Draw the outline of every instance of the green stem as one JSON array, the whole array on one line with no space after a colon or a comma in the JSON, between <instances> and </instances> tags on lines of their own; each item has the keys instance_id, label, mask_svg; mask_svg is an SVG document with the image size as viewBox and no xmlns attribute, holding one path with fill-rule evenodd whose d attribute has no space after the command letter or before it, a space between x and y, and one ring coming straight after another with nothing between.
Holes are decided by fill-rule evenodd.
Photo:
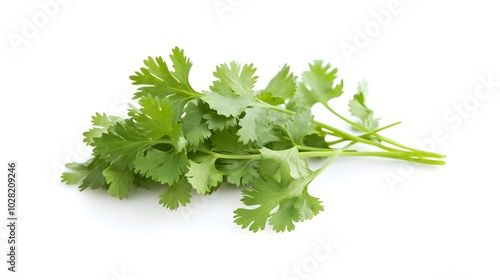
<instances>
[{"instance_id":1,"label":"green stem","mask_svg":"<svg viewBox=\"0 0 500 280\"><path fill-rule=\"evenodd\" d=\"M384 157L405 160L423 163L439 165L443 165L446 163L443 161L424 158L409 152L401 151L367 151L367 152L347 150L331 149L322 149L324 150L310 151L303 151L299 152L300 156L305 158L318 157L327 157L336 156L340 151L340 156L365 156ZM218 159L236 159L240 160L253 159L260 159L263 157L259 154L224 154L211 151L205 148L200 148L199 150L214 157ZM346 148L352 144L351 142Z\"/></svg>"},{"instance_id":2,"label":"green stem","mask_svg":"<svg viewBox=\"0 0 500 280\"><path fill-rule=\"evenodd\" d=\"M410 161L429 164L440 165L444 165L445 161L429 159L421 157L409 152L399 151L369 151L365 152L359 151L342 151L341 156L363 156L384 157L397 159ZM305 152L301 152L300 155L305 158L312 157L326 157L331 156L339 150L333 150L331 151L326 151L318 152L320 151Z\"/></svg>"},{"instance_id":3,"label":"green stem","mask_svg":"<svg viewBox=\"0 0 500 280\"><path fill-rule=\"evenodd\" d=\"M367 132L372 132L364 127L346 118L339 114L328 105L328 103L324 102L320 103L329 111L336 116L349 124L354 127L362 131ZM375 135L376 136L377 136L376 132Z\"/></svg>"},{"instance_id":4,"label":"green stem","mask_svg":"<svg viewBox=\"0 0 500 280\"><path fill-rule=\"evenodd\" d=\"M205 148L200 148L199 151L201 151L207 154L211 155L216 158L219 159L257 159L261 158L261 155L259 154L225 154L214 152Z\"/></svg>"},{"instance_id":5,"label":"green stem","mask_svg":"<svg viewBox=\"0 0 500 280\"><path fill-rule=\"evenodd\" d=\"M391 148L379 143L372 140L362 138L348 133L336 128L324 123L316 121L313 122L320 127L330 131L334 133L334 136L336 136L353 141L364 143L370 145L375 146L384 150L391 151L397 151L397 149ZM276 106L269 107L280 112L285 113L290 115L294 113L295 112ZM422 151L424 154L426 153Z\"/></svg>"},{"instance_id":6,"label":"green stem","mask_svg":"<svg viewBox=\"0 0 500 280\"><path fill-rule=\"evenodd\" d=\"M342 154L342 151L340 150L336 150L331 156L331 158L326 163L313 173L313 176L311 180L313 180L327 168L336 158Z\"/></svg>"},{"instance_id":7,"label":"green stem","mask_svg":"<svg viewBox=\"0 0 500 280\"><path fill-rule=\"evenodd\" d=\"M377 147L387 151L397 151L399 150L384 145L380 143L368 139L353 135L331 126L320 122L315 121L316 124L321 127L331 131L335 133L344 139L353 141L363 143Z\"/></svg>"},{"instance_id":8,"label":"green stem","mask_svg":"<svg viewBox=\"0 0 500 280\"><path fill-rule=\"evenodd\" d=\"M393 140L380 135L375 132L368 129L346 118L339 114L334 110L326 103L322 103L328 111L329 111L333 114L354 127L362 131L367 132L370 134L372 134L380 140L390 144L397 147L420 154L428 156L430 156L438 158L443 158L446 156L439 154L420 150L409 147Z\"/></svg>"},{"instance_id":9,"label":"green stem","mask_svg":"<svg viewBox=\"0 0 500 280\"><path fill-rule=\"evenodd\" d=\"M343 151L341 155L346 156L372 156L387 157L431 164L444 164L444 161L438 160L426 159L426 157L442 158L446 157L444 155L423 151L416 149L410 148L391 140L377 134L377 132L400 123L395 123L374 131L370 131L356 124L337 113L326 104L324 104L330 111L345 121L367 132L361 136L356 136L319 121L313 121L316 125L323 129L332 132L327 134L352 141L348 146L358 143L362 143L380 148L386 151L376 152ZM228 155L215 153L211 151L207 151L218 158L237 159L255 159L261 156L256 154L248 155ZM338 152L338 150L331 149L326 151L319 151L299 152L303 155L307 156L308 154L312 155L316 152L316 157L326 157ZM364 136L373 134L382 140L397 147L411 151L411 152L399 150L395 148L389 147L381 143L362 137ZM276 106L270 106L266 102L265 105L274 110L291 115L296 113L284 108Z\"/></svg>"},{"instance_id":10,"label":"green stem","mask_svg":"<svg viewBox=\"0 0 500 280\"><path fill-rule=\"evenodd\" d=\"M387 129L396 125L400 124L402 122L396 122L391 124L367 133L358 136L364 138L368 136ZM349 141L346 139L341 139L337 140L328 142L325 142L330 146L346 141Z\"/></svg>"}]
</instances>

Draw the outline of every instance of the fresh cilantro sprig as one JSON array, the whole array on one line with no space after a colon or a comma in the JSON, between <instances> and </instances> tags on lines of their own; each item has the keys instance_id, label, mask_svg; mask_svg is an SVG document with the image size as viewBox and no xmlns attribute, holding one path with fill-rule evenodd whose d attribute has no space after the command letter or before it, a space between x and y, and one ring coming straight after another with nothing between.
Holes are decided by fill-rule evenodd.
<instances>
[{"instance_id":1,"label":"fresh cilantro sprig","mask_svg":"<svg viewBox=\"0 0 500 280\"><path fill-rule=\"evenodd\" d=\"M119 199L127 198L132 188L147 188L156 184L164 188L158 202L170 210L189 204L193 192L203 195L211 195L224 183L242 188L242 203L248 207L234 210L235 223L254 232L264 229L268 223L277 232L294 230L296 222L308 220L324 210L320 200L310 194L308 189L312 181L325 170L330 163L340 156L375 156L438 165L444 164L443 155L411 148L383 136L379 132L400 123L395 123L379 128L379 120L367 105L368 86L362 81L347 107L356 120L351 120L341 115L330 106L330 101L343 95L343 81L337 82L337 69L321 61L314 61L300 77L294 76L287 64L273 77L264 89L258 90L254 88L257 79L255 67L251 64L240 65L237 61L219 65L214 72L215 80L208 89L200 92L193 89L189 82L189 74L192 64L181 49L175 47L170 55L171 67L160 57L145 59L144 66L130 78L139 88L134 98L138 100L139 108L132 106L127 117L96 114L92 119L93 127L83 135L85 143L93 148L93 158L85 163L67 163L69 171L62 174L62 181L68 184L78 184L80 189L103 189ZM336 117L352 126L354 132L348 132L315 120L311 108L318 102ZM330 158L320 169L310 170L307 158ZM356 149L363 146L370 148Z\"/></svg>"}]
</instances>

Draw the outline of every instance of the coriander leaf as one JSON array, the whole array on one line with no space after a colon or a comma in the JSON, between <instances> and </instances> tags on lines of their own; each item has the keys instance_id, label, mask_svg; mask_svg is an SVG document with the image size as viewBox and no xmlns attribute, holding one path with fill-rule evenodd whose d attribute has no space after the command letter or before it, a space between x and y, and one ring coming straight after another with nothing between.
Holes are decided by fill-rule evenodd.
<instances>
[{"instance_id":1,"label":"coriander leaf","mask_svg":"<svg viewBox=\"0 0 500 280\"><path fill-rule=\"evenodd\" d=\"M300 156L297 147L294 147L286 150L278 151L271 150L264 147L260 149L260 151L263 159L261 163L261 172L265 175L272 177L279 176L278 178L285 178L288 176L295 179L307 177L311 172L308 166L307 161Z\"/></svg>"},{"instance_id":2,"label":"coriander leaf","mask_svg":"<svg viewBox=\"0 0 500 280\"><path fill-rule=\"evenodd\" d=\"M379 118L374 118L373 116L374 112L366 106L366 100L368 93L368 85L366 81L361 81L358 86L358 92L354 95L353 99L349 101L349 110L351 114L361 120L361 125L369 130L376 130L379 125Z\"/></svg>"},{"instance_id":3,"label":"coriander leaf","mask_svg":"<svg viewBox=\"0 0 500 280\"><path fill-rule=\"evenodd\" d=\"M253 207L258 205L258 207L251 209L238 208L238 209L234 211L235 215L235 223L245 228L249 227L249 230L256 232L264 229L272 210L276 208L281 202L287 198L287 194L283 191L284 189L276 180L272 179L265 180L262 178L257 178L253 183L253 188L250 190L244 189L242 192L244 196L241 200L245 205Z\"/></svg>"},{"instance_id":4,"label":"coriander leaf","mask_svg":"<svg viewBox=\"0 0 500 280\"><path fill-rule=\"evenodd\" d=\"M159 203L165 207L171 210L177 209L180 205L185 206L190 202L192 188L189 185L186 179L183 176L180 180L169 186L167 190L159 195L160 198Z\"/></svg>"},{"instance_id":5,"label":"coriander leaf","mask_svg":"<svg viewBox=\"0 0 500 280\"><path fill-rule=\"evenodd\" d=\"M68 185L72 185L77 184L84 178L89 174L89 170L88 166L78 163L74 162L72 163L68 163L64 166L73 171L69 172L64 172L61 177L61 181L67 183Z\"/></svg>"},{"instance_id":6,"label":"coriander leaf","mask_svg":"<svg viewBox=\"0 0 500 280\"><path fill-rule=\"evenodd\" d=\"M277 211L273 213L269 216L269 224L273 226L273 230L277 232L291 231L295 229L295 223L301 220L300 212L294 206L298 198L289 198L283 200L279 205Z\"/></svg>"},{"instance_id":7,"label":"coriander leaf","mask_svg":"<svg viewBox=\"0 0 500 280\"><path fill-rule=\"evenodd\" d=\"M228 182L237 186L241 186L249 184L260 176L258 172L258 161L251 159L239 159L233 160L226 159L222 160L222 165L221 169L227 177Z\"/></svg>"},{"instance_id":8,"label":"coriander leaf","mask_svg":"<svg viewBox=\"0 0 500 280\"><path fill-rule=\"evenodd\" d=\"M205 113L208 109L207 105L199 101L198 104L192 103L188 104L186 108L186 114L183 119L182 129L187 140L189 144L193 147L197 147L206 139L211 136L211 131L206 123L203 117Z\"/></svg>"},{"instance_id":9,"label":"coriander leaf","mask_svg":"<svg viewBox=\"0 0 500 280\"><path fill-rule=\"evenodd\" d=\"M343 94L343 80L338 85L334 86L334 81L337 77L337 68L332 69L330 64L323 65L323 61L317 60L309 64L309 70L302 74L302 80L298 86L297 92L294 96L292 107L304 107L309 108L316 103L319 102L326 105L329 100L333 98L338 97Z\"/></svg>"},{"instance_id":10,"label":"coriander leaf","mask_svg":"<svg viewBox=\"0 0 500 280\"><path fill-rule=\"evenodd\" d=\"M131 171L127 170L122 170L116 169L112 166L105 168L102 173L106 180L106 183L109 184L108 194L109 194L120 199L127 198L134 179L134 175Z\"/></svg>"},{"instance_id":11,"label":"coriander leaf","mask_svg":"<svg viewBox=\"0 0 500 280\"><path fill-rule=\"evenodd\" d=\"M244 143L248 143L252 141L256 141L258 139L261 132L261 128L266 127L266 123L265 116L261 114L262 110L255 108L250 108L245 111L245 116L239 120L239 124L241 128L238 130L237 134L239 137L239 141Z\"/></svg>"},{"instance_id":12,"label":"coriander leaf","mask_svg":"<svg viewBox=\"0 0 500 280\"><path fill-rule=\"evenodd\" d=\"M121 169L132 169L137 156L148 148L156 144L164 142L169 143L168 141L158 141L152 140L139 130L136 125L132 120L128 119L121 123L117 123L109 128L107 133L103 133L101 137L96 139L96 145L94 149L94 154Z\"/></svg>"},{"instance_id":13,"label":"coriander leaf","mask_svg":"<svg viewBox=\"0 0 500 280\"><path fill-rule=\"evenodd\" d=\"M313 134L316 128L314 121L313 115L312 115L310 110L300 110L293 113L290 120L287 121L285 125L285 129L291 140L294 144L299 145L303 145L303 138L308 135Z\"/></svg>"},{"instance_id":14,"label":"coriander leaf","mask_svg":"<svg viewBox=\"0 0 500 280\"><path fill-rule=\"evenodd\" d=\"M88 131L83 133L84 137L84 142L88 145L93 146L94 144L94 138L99 138L102 134L102 133L106 132L109 127L117 122L122 120L122 118L115 116L107 116L105 113L103 114L96 113L96 115L92 117L92 120L93 128Z\"/></svg>"},{"instance_id":15,"label":"coriander leaf","mask_svg":"<svg viewBox=\"0 0 500 280\"><path fill-rule=\"evenodd\" d=\"M213 131L217 130L221 131L230 127L236 126L237 124L237 118L233 117L228 117L221 115L217 114L217 112L212 110L210 110L202 116L205 119L209 129Z\"/></svg>"},{"instance_id":16,"label":"coriander leaf","mask_svg":"<svg viewBox=\"0 0 500 280\"><path fill-rule=\"evenodd\" d=\"M140 127L144 133L152 139L157 140L165 136L169 136L173 142L172 144L177 147L179 146L179 138L181 134L181 124L174 124L174 112L172 103L167 99L160 100L158 97L155 97L148 95L139 100L139 104L143 107L139 110L142 113L134 114L133 118L136 122L138 127Z\"/></svg>"},{"instance_id":17,"label":"coriander leaf","mask_svg":"<svg viewBox=\"0 0 500 280\"><path fill-rule=\"evenodd\" d=\"M193 64L189 59L185 56L184 51L177 47L172 50L172 54L169 56L173 64L174 72L171 72L172 76L174 76L180 84L185 85L186 88L190 89L191 92L195 92L192 88L189 83L189 78L188 80L190 70Z\"/></svg>"},{"instance_id":18,"label":"coriander leaf","mask_svg":"<svg viewBox=\"0 0 500 280\"><path fill-rule=\"evenodd\" d=\"M148 149L145 155L141 155L136 159L134 168L135 172L145 176L163 184L173 185L188 169L189 162L185 152L178 152L174 149L167 151L162 151L155 149Z\"/></svg>"},{"instance_id":19,"label":"coriander leaf","mask_svg":"<svg viewBox=\"0 0 500 280\"><path fill-rule=\"evenodd\" d=\"M288 175L284 177L279 181L272 177L265 175L255 180L252 189L246 189L242 191L243 195L242 201L244 205L252 207L252 209L239 208L234 211L235 215L235 223L254 232L264 229L267 221L273 226L273 230L280 232L293 230L295 227L294 222L307 220L324 210L319 199L309 195L308 190L308 185L322 172L342 153L338 150L325 165L303 178L295 179Z\"/></svg>"},{"instance_id":20,"label":"coriander leaf","mask_svg":"<svg viewBox=\"0 0 500 280\"><path fill-rule=\"evenodd\" d=\"M270 81L266 87L263 91L263 93L270 93L273 97L277 98L281 98L283 100L292 98L296 90L296 78L290 71L290 67L286 64ZM281 102L277 104L282 104Z\"/></svg>"},{"instance_id":21,"label":"coriander leaf","mask_svg":"<svg viewBox=\"0 0 500 280\"><path fill-rule=\"evenodd\" d=\"M109 165L107 162L98 158L94 158L88 166L89 173L87 175L82 181L81 185L78 187L82 191L87 188L94 189L94 190L99 188L108 189L109 186L106 182L103 172Z\"/></svg>"},{"instance_id":22,"label":"coriander leaf","mask_svg":"<svg viewBox=\"0 0 500 280\"><path fill-rule=\"evenodd\" d=\"M139 109L139 113L132 113L132 119L136 121L137 126L146 137L155 140L165 139L166 135L170 140L170 144L174 146L179 151L183 150L186 145L186 141L183 136L182 125L175 121L175 112L172 103L167 99L160 100L159 98L148 95L139 100L139 104L143 107Z\"/></svg>"},{"instance_id":23,"label":"coriander leaf","mask_svg":"<svg viewBox=\"0 0 500 280\"><path fill-rule=\"evenodd\" d=\"M325 149L329 148L329 146L327 142L325 141L325 137L324 135L312 134L310 135L306 135L303 139L303 143L305 146L321 148L325 148Z\"/></svg>"},{"instance_id":24,"label":"coriander leaf","mask_svg":"<svg viewBox=\"0 0 500 280\"><path fill-rule=\"evenodd\" d=\"M271 105L280 105L285 103L285 99L284 99L281 97L279 97L273 96L271 92L265 92L257 95L257 98Z\"/></svg>"},{"instance_id":25,"label":"coriander leaf","mask_svg":"<svg viewBox=\"0 0 500 280\"><path fill-rule=\"evenodd\" d=\"M223 180L223 172L215 168L215 164L216 158L212 156L200 156L195 161L189 160L190 165L189 170L186 175L188 181L196 191L200 194L207 194Z\"/></svg>"},{"instance_id":26,"label":"coriander leaf","mask_svg":"<svg viewBox=\"0 0 500 280\"><path fill-rule=\"evenodd\" d=\"M272 122L271 114L269 109L265 108L249 108L245 110L245 115L240 119L239 124L240 128L237 133L240 141L246 144L250 142L256 142L258 146L263 146L268 143L274 141L278 141L282 138L277 131L274 130L275 126Z\"/></svg>"},{"instance_id":27,"label":"coriander leaf","mask_svg":"<svg viewBox=\"0 0 500 280\"><path fill-rule=\"evenodd\" d=\"M223 90L231 89L236 95L241 96L245 96L250 99L254 97L253 88L256 81L258 77L254 75L256 70L253 66L253 64L245 64L242 68L239 63L232 61L228 64L222 64L216 68L216 71L214 72L214 76L219 79L220 83L214 82L214 86L212 87L212 91L216 91L221 88L226 88Z\"/></svg>"},{"instance_id":28,"label":"coriander leaf","mask_svg":"<svg viewBox=\"0 0 500 280\"><path fill-rule=\"evenodd\" d=\"M179 119L183 112L185 105L190 101L200 96L191 86L188 80L189 71L192 65L191 61L184 56L184 52L178 48L174 48L170 57L172 61L175 72L171 72L164 60L160 56L155 59L151 57L143 61L146 67L141 69L130 77L134 85L146 85L139 88L137 93L133 97L137 99L149 94L160 99L169 98L172 103L176 113L175 120Z\"/></svg>"},{"instance_id":29,"label":"coriander leaf","mask_svg":"<svg viewBox=\"0 0 500 280\"><path fill-rule=\"evenodd\" d=\"M72 171L62 173L61 180L67 184L77 184L81 181L79 188L82 191L88 188L94 189L103 188L107 190L108 186L103 175L103 170L110 165L96 157L84 164L74 163L69 163L65 166Z\"/></svg>"},{"instance_id":30,"label":"coriander leaf","mask_svg":"<svg viewBox=\"0 0 500 280\"><path fill-rule=\"evenodd\" d=\"M92 128L84 133L84 142L93 148L93 159L84 163L69 163L61 178L64 183L79 185L80 190L101 188L119 199L127 198L132 187L148 188L161 185L167 187L159 196L159 204L173 210L190 202L193 189L200 194L211 195L225 182L238 186L251 186L243 191L242 201L245 206L234 211L235 223L252 231L262 230L268 223L277 232L292 231L297 223L310 219L323 210L320 200L308 193L308 184L339 155L386 157L430 164L444 164L444 155L418 150L379 135L378 119L373 117L373 112L366 104L368 89L365 82L360 83L357 92L349 103L349 111L361 124L352 122L336 112L327 103L343 94L343 81L337 81L337 69L321 61L313 61L299 79L291 73L289 65L284 65L262 91L254 89L258 77L252 64L227 63L217 66L213 74L215 78L208 91L197 92L190 86L189 77L192 63L180 48L174 48L170 56L171 66L160 57L146 59L143 67L129 78L139 87L133 97L138 100L138 105L129 104L127 117L121 118L99 113L92 117ZM321 103L336 117L362 131L364 135L355 135L327 123L315 121L311 111L315 103ZM331 157L329 162L317 170L311 171L305 158L320 158ZM346 147L353 143L366 147L359 151Z\"/></svg>"},{"instance_id":31,"label":"coriander leaf","mask_svg":"<svg viewBox=\"0 0 500 280\"><path fill-rule=\"evenodd\" d=\"M222 131L217 131L213 133L210 139L211 143L213 147L213 151L220 152L225 152L231 154L247 154L247 146L238 140L238 136L236 134L233 130L226 129Z\"/></svg>"},{"instance_id":32,"label":"coriander leaf","mask_svg":"<svg viewBox=\"0 0 500 280\"><path fill-rule=\"evenodd\" d=\"M134 178L132 186L133 185L137 187L137 188L141 188L149 190L156 186L158 186L158 182L155 181L150 178L144 176L139 173L134 173Z\"/></svg>"},{"instance_id":33,"label":"coriander leaf","mask_svg":"<svg viewBox=\"0 0 500 280\"><path fill-rule=\"evenodd\" d=\"M208 104L209 104L210 108L214 109L217 113L226 117L237 117L248 107L256 106L256 105L260 106L260 104L256 104L253 100L238 96L233 94L229 95L222 95L217 93L204 91L204 95L200 98Z\"/></svg>"},{"instance_id":34,"label":"coriander leaf","mask_svg":"<svg viewBox=\"0 0 500 280\"><path fill-rule=\"evenodd\" d=\"M298 179L288 178L280 183L273 178L269 177L260 178L256 179L251 190L243 190L244 197L240 200L247 206L254 207L251 209L240 208L234 211L235 215L235 223L254 232L264 229L267 221L273 226L273 230L280 232L293 230L295 227L294 222L310 219L324 209L319 200L309 195L307 191L307 186L317 175L316 170L307 177Z\"/></svg>"},{"instance_id":35,"label":"coriander leaf","mask_svg":"<svg viewBox=\"0 0 500 280\"><path fill-rule=\"evenodd\" d=\"M214 76L219 80L214 81L212 86L210 88L211 92L205 91L201 99L209 104L210 108L214 109L219 114L228 117L237 117L248 107L259 107L263 106L263 103L259 102L252 90L256 81L257 77L254 76L255 70L252 65L244 65L242 69L241 65L233 61L229 64L223 64L217 67Z\"/></svg>"},{"instance_id":36,"label":"coriander leaf","mask_svg":"<svg viewBox=\"0 0 500 280\"><path fill-rule=\"evenodd\" d=\"M323 206L321 205L321 201L317 198L310 195L307 191L307 186L304 190L302 196L298 197L294 204L294 209L297 209L299 214L299 220L302 221L311 219L320 212L324 210Z\"/></svg>"}]
</instances>

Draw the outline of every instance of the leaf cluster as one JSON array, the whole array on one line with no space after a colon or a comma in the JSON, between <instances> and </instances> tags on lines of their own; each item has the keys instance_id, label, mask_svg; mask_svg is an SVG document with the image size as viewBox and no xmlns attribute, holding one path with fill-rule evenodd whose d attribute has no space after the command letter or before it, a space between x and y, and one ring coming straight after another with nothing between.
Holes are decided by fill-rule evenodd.
<instances>
[{"instance_id":1,"label":"leaf cluster","mask_svg":"<svg viewBox=\"0 0 500 280\"><path fill-rule=\"evenodd\" d=\"M80 189L105 189L107 193L120 199L128 198L132 188L148 188L155 183L165 189L158 202L169 209L174 210L189 203L194 191L200 195L209 195L218 190L223 183L242 188L242 207L234 211L235 223L254 232L263 229L269 224L276 232L293 231L296 222L308 220L324 210L320 199L309 194L308 186L321 173L331 161L341 155L380 156L442 165L438 158L443 156L406 147L379 136L378 120L366 104L367 83L361 83L358 92L348 104L350 111L359 121L353 122L341 116L329 106L329 102L343 94L343 81L337 82L337 69L321 61L314 61L300 78L294 75L287 64L272 78L264 89L258 90L254 88L257 79L255 67L251 64L242 65L234 61L217 66L213 74L215 79L209 88L200 92L193 89L188 79L192 64L180 48L174 48L170 57L171 67L160 57L146 59L142 68L129 78L138 89L134 96L140 106L131 109L125 117L97 113L92 119L93 128L83 134L85 143L93 148L93 158L85 163L67 163L69 171L62 173L62 181L68 184L78 184ZM315 121L311 108L316 103L324 104L334 114L364 133L360 135L354 135L326 124ZM328 163L318 170L311 170L306 159L312 157L330 157ZM361 152L347 148L357 143L372 146L381 151Z\"/></svg>"}]
</instances>

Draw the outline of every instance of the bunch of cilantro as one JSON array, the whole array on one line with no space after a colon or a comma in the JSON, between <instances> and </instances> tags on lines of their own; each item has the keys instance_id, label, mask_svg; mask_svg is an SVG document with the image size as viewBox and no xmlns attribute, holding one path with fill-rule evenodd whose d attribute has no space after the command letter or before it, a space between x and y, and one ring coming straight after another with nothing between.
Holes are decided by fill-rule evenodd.
<instances>
[{"instance_id":1,"label":"bunch of cilantro","mask_svg":"<svg viewBox=\"0 0 500 280\"><path fill-rule=\"evenodd\" d=\"M343 81L336 83L337 69L320 61L314 61L299 79L290 72L289 66L285 65L262 90L253 89L257 79L252 63L243 65L233 62L219 65L214 72L215 80L208 90L200 92L192 88L188 79L192 64L181 49L174 48L170 57L172 68L160 57L155 59L151 57L144 61L145 66L130 77L134 85L141 85L133 97L138 100L138 106L132 106L126 117L97 114L92 117L93 128L83 134L85 143L93 147L93 157L86 163L67 163L69 171L62 174L62 181L68 184L79 184L80 189L105 189L107 193L120 199L127 198L132 187L146 188L159 184L164 190L158 201L167 208L173 210L190 202L193 190L202 195L212 195L224 182L242 188L242 203L248 207L234 210L235 223L254 232L261 230L268 224L277 232L294 230L296 222L308 220L324 210L320 200L308 194L308 186L337 156L377 156L437 165L444 164L442 155L410 148L379 135L381 131L398 123L379 128L378 120L366 104L367 85L363 81L347 106L357 121L352 121L339 114L329 106L328 101L343 94ZM315 120L310 107L319 102L334 115L354 128L356 135ZM321 168L312 171L308 166L307 158L329 158ZM352 148L369 145L372 149L359 151Z\"/></svg>"}]
</instances>

